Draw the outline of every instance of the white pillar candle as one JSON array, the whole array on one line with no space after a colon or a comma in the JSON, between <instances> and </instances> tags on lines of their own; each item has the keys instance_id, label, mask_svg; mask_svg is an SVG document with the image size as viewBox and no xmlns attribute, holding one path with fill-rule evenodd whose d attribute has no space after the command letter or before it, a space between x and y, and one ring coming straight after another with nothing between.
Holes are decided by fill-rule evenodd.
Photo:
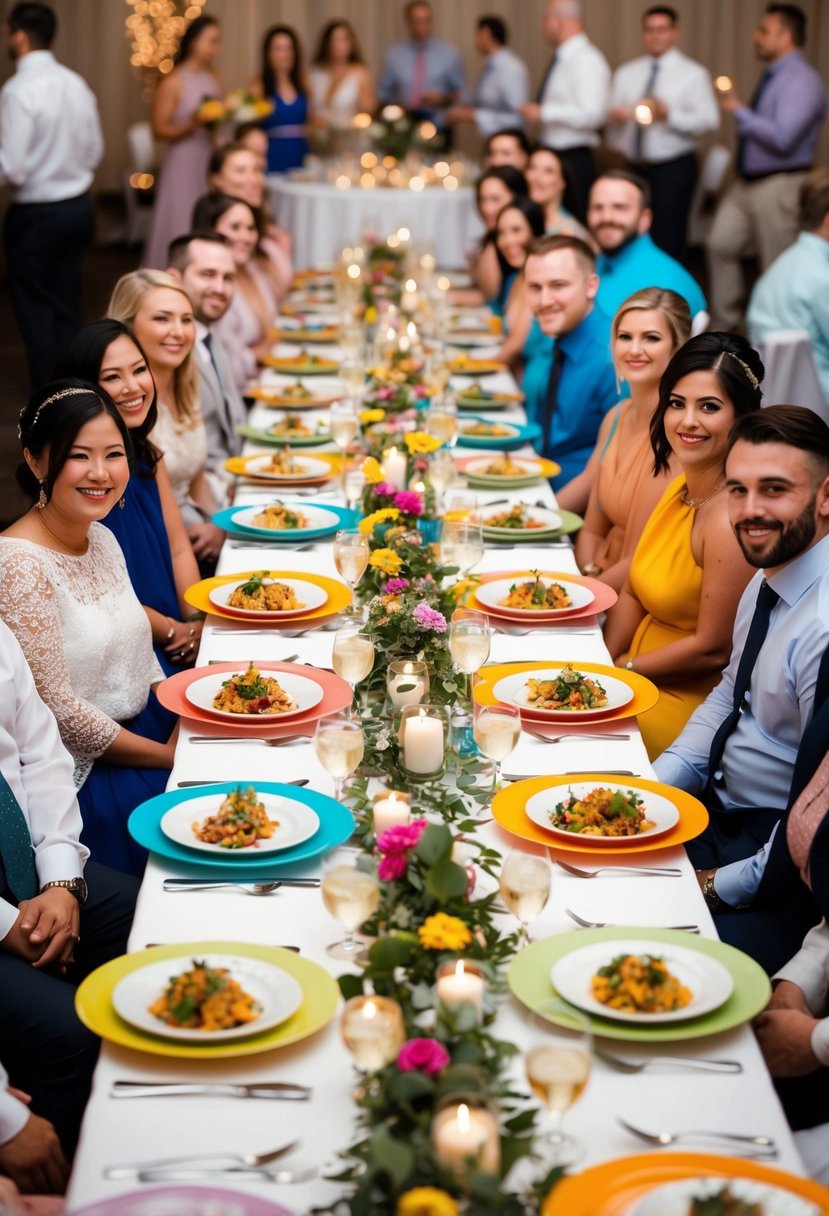
<instances>
[{"instance_id":1,"label":"white pillar candle","mask_svg":"<svg viewBox=\"0 0 829 1216\"><path fill-rule=\"evenodd\" d=\"M393 446L384 453L382 464L385 481L392 485L398 490L405 490L407 481L407 455Z\"/></svg>"},{"instance_id":2,"label":"white pillar candle","mask_svg":"<svg viewBox=\"0 0 829 1216\"><path fill-rule=\"evenodd\" d=\"M373 823L375 836L379 836L383 832L394 826L405 825L409 823L411 816L410 808L407 801L392 791L386 797L378 799L373 806Z\"/></svg>"},{"instance_id":3,"label":"white pillar candle","mask_svg":"<svg viewBox=\"0 0 829 1216\"><path fill-rule=\"evenodd\" d=\"M399 710L409 705L418 705L424 698L426 691L425 684L422 674L416 670L413 663L406 663L402 672L391 673L388 683L389 698L394 709Z\"/></svg>"},{"instance_id":4,"label":"white pillar candle","mask_svg":"<svg viewBox=\"0 0 829 1216\"><path fill-rule=\"evenodd\" d=\"M479 1022L483 1016L483 1002L486 983L478 968L459 960L454 964L446 964L439 970L436 985L436 993L441 1003L449 1008L465 1003L471 1004L475 1009Z\"/></svg>"},{"instance_id":5,"label":"white pillar candle","mask_svg":"<svg viewBox=\"0 0 829 1216\"><path fill-rule=\"evenodd\" d=\"M434 1120L432 1136L437 1158L447 1169L459 1174L467 1172L471 1164L484 1173L497 1174L500 1164L500 1141L494 1116L488 1109L471 1107L462 1102L438 1113Z\"/></svg>"},{"instance_id":6,"label":"white pillar candle","mask_svg":"<svg viewBox=\"0 0 829 1216\"><path fill-rule=\"evenodd\" d=\"M403 743L403 762L406 769L413 773L426 774L438 772L443 767L444 757L444 731L442 719L429 716L422 708L417 715L413 715L405 720Z\"/></svg>"}]
</instances>

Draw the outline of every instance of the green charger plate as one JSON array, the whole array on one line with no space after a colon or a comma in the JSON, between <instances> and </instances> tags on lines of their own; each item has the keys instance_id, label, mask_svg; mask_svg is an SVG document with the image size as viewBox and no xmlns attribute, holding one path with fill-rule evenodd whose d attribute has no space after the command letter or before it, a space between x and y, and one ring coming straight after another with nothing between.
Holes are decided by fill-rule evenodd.
<instances>
[{"instance_id":1,"label":"green charger plate","mask_svg":"<svg viewBox=\"0 0 829 1216\"><path fill-rule=\"evenodd\" d=\"M546 541L555 539L576 532L583 526L584 520L579 515L556 506L555 511L560 517L562 522L559 528L548 531L531 531L523 534L509 530L500 530L483 527L482 531L484 540L502 543L529 544L538 543L542 545Z\"/></svg>"},{"instance_id":2,"label":"green charger plate","mask_svg":"<svg viewBox=\"0 0 829 1216\"><path fill-rule=\"evenodd\" d=\"M316 447L333 442L331 434L323 432L309 436L303 436L287 438L275 435L263 430L244 425L237 428L237 434L258 443L280 447Z\"/></svg>"},{"instance_id":3,"label":"green charger plate","mask_svg":"<svg viewBox=\"0 0 829 1216\"><path fill-rule=\"evenodd\" d=\"M723 1005L707 1014L684 1022L639 1026L587 1014L592 1034L608 1038L636 1042L661 1043L694 1039L727 1031L750 1021L766 1006L771 994L770 982L762 968L746 954L719 941L679 931L650 928L616 927L602 929L582 929L553 936L530 945L515 957L509 971L508 980L511 991L526 1007L545 1017L544 1003L559 997L550 980L550 969L559 959L576 950L596 942L608 942L608 962L613 956L612 943L617 940L656 941L698 951L719 961L733 975L734 991Z\"/></svg>"}]
</instances>

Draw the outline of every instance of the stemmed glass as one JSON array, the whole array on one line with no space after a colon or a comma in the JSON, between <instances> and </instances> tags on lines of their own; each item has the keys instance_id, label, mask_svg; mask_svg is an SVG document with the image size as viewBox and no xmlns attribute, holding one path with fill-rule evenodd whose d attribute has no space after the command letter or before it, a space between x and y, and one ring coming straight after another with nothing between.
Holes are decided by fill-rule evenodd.
<instances>
[{"instance_id":1,"label":"stemmed glass","mask_svg":"<svg viewBox=\"0 0 829 1216\"><path fill-rule=\"evenodd\" d=\"M481 753L493 763L492 793L494 794L500 779L501 765L516 747L521 731L520 711L517 706L504 704L481 707L474 716L473 737Z\"/></svg>"},{"instance_id":2,"label":"stemmed glass","mask_svg":"<svg viewBox=\"0 0 829 1216\"><path fill-rule=\"evenodd\" d=\"M516 916L520 923L519 939L526 943L530 942L528 926L543 910L549 898L551 885L551 865L546 849L536 854L517 847L509 852L503 863L499 883L500 893L509 910Z\"/></svg>"},{"instance_id":3,"label":"stemmed glass","mask_svg":"<svg viewBox=\"0 0 829 1216\"><path fill-rule=\"evenodd\" d=\"M457 490L448 498L444 517L446 521L455 523L466 522L477 522L478 514L478 497L475 493L464 490Z\"/></svg>"},{"instance_id":4,"label":"stemmed glass","mask_svg":"<svg viewBox=\"0 0 829 1216\"><path fill-rule=\"evenodd\" d=\"M360 322L352 317L345 317L340 321L338 343L345 359L350 360L357 360L361 353L363 348L364 337L363 328Z\"/></svg>"},{"instance_id":5,"label":"stemmed glass","mask_svg":"<svg viewBox=\"0 0 829 1216\"><path fill-rule=\"evenodd\" d=\"M333 558L335 567L339 575L351 588L354 593L369 564L370 550L368 538L356 529L343 529L336 533L333 549ZM353 600L345 610L345 616L354 617L359 614Z\"/></svg>"},{"instance_id":6,"label":"stemmed glass","mask_svg":"<svg viewBox=\"0 0 829 1216\"><path fill-rule=\"evenodd\" d=\"M429 464L427 475L428 480L434 488L437 497L436 506L436 512L440 515L445 494L454 483L457 475L457 471L449 449L441 448L432 457Z\"/></svg>"},{"instance_id":7,"label":"stemmed glass","mask_svg":"<svg viewBox=\"0 0 829 1216\"><path fill-rule=\"evenodd\" d=\"M447 392L433 398L426 413L426 431L437 439L442 440L449 449L453 448L457 442L458 422L458 414L457 405L453 396Z\"/></svg>"},{"instance_id":8,"label":"stemmed glass","mask_svg":"<svg viewBox=\"0 0 829 1216\"><path fill-rule=\"evenodd\" d=\"M355 937L355 930L373 915L378 906L380 898L379 883L373 871L365 868L362 855L355 851L341 848L330 853L324 860L321 891L326 910L344 927L345 936L342 940L328 945L325 950L331 957L347 960L355 960L366 942Z\"/></svg>"},{"instance_id":9,"label":"stemmed glass","mask_svg":"<svg viewBox=\"0 0 829 1216\"><path fill-rule=\"evenodd\" d=\"M555 1018L556 1025L543 1024L537 1015L533 1016L533 1040L525 1058L526 1075L532 1092L548 1113L550 1128L544 1138L548 1144L545 1164L550 1167L575 1163L582 1154L582 1145L562 1129L564 1114L579 1098L586 1087L592 1067L592 1039L589 1020L582 1012L557 998L544 1003L539 1012L545 1017Z\"/></svg>"},{"instance_id":10,"label":"stemmed glass","mask_svg":"<svg viewBox=\"0 0 829 1216\"><path fill-rule=\"evenodd\" d=\"M471 678L489 657L492 632L485 614L476 610L459 608L452 614L448 631L448 646L450 654L456 667L465 676L464 702L471 710Z\"/></svg>"},{"instance_id":11,"label":"stemmed glass","mask_svg":"<svg viewBox=\"0 0 829 1216\"><path fill-rule=\"evenodd\" d=\"M353 510L357 510L361 503L366 483L365 476L359 467L350 466L346 468L344 482L345 497L347 506Z\"/></svg>"},{"instance_id":12,"label":"stemmed glass","mask_svg":"<svg viewBox=\"0 0 829 1216\"><path fill-rule=\"evenodd\" d=\"M354 702L356 705L356 685L367 677L372 670L375 656L375 648L373 642L362 630L361 623L347 624L335 632L333 644L332 663L335 673L351 685Z\"/></svg>"},{"instance_id":13,"label":"stemmed glass","mask_svg":"<svg viewBox=\"0 0 829 1216\"><path fill-rule=\"evenodd\" d=\"M441 531L440 551L443 564L449 566L456 566L464 578L483 558L485 551L481 524L468 521L456 521L444 519Z\"/></svg>"},{"instance_id":14,"label":"stemmed glass","mask_svg":"<svg viewBox=\"0 0 829 1216\"><path fill-rule=\"evenodd\" d=\"M330 410L330 430L333 441L342 452L341 487L345 496L346 465L348 448L359 432L359 420L357 411L354 401L350 399L344 399L332 403Z\"/></svg>"},{"instance_id":15,"label":"stemmed glass","mask_svg":"<svg viewBox=\"0 0 829 1216\"><path fill-rule=\"evenodd\" d=\"M365 364L359 357L349 357L342 361L339 371L339 379L351 399L354 410L357 410L363 391L365 380Z\"/></svg>"},{"instance_id":16,"label":"stemmed glass","mask_svg":"<svg viewBox=\"0 0 829 1216\"><path fill-rule=\"evenodd\" d=\"M343 800L345 780L356 771L364 756L364 738L362 726L359 721L350 717L345 713L338 713L318 720L315 731L314 744L317 757L322 766L335 782L334 798L339 802Z\"/></svg>"}]
</instances>

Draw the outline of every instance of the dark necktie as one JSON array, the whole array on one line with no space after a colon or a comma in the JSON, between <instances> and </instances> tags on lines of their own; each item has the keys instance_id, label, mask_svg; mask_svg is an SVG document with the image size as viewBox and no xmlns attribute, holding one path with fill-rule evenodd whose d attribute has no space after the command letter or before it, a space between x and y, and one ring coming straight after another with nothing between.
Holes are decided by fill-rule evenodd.
<instances>
[{"instance_id":1,"label":"dark necktie","mask_svg":"<svg viewBox=\"0 0 829 1216\"><path fill-rule=\"evenodd\" d=\"M764 579L758 593L755 609L747 635L735 679L732 709L714 734L709 755L708 778L708 791L723 780L720 766L727 741L741 716L755 665L768 631L771 612L780 597Z\"/></svg>"},{"instance_id":2,"label":"dark necktie","mask_svg":"<svg viewBox=\"0 0 829 1216\"><path fill-rule=\"evenodd\" d=\"M203 344L209 355L212 366L223 397L226 397L224 383L218 366L213 347L213 334L208 330L203 339Z\"/></svg>"},{"instance_id":3,"label":"dark necktie","mask_svg":"<svg viewBox=\"0 0 829 1216\"><path fill-rule=\"evenodd\" d=\"M553 357L547 387L545 399L542 436L543 440L543 455L550 458L552 454L553 439L552 432L552 427L554 415L558 402L558 395L565 359L565 353L560 342L555 342Z\"/></svg>"},{"instance_id":4,"label":"dark necktie","mask_svg":"<svg viewBox=\"0 0 829 1216\"><path fill-rule=\"evenodd\" d=\"M551 57L535 98L536 102L540 104L543 100L546 89L550 78L555 68L557 61L557 52Z\"/></svg>"},{"instance_id":5,"label":"dark necktie","mask_svg":"<svg viewBox=\"0 0 829 1216\"><path fill-rule=\"evenodd\" d=\"M30 830L21 806L4 776L0 772L0 852L7 885L18 902L33 898L38 892L38 881Z\"/></svg>"},{"instance_id":6,"label":"dark necktie","mask_svg":"<svg viewBox=\"0 0 829 1216\"><path fill-rule=\"evenodd\" d=\"M772 69L766 69L759 80L749 103L749 109L756 112L760 101L773 76ZM746 174L746 167L745 163L747 139L745 136L740 136L737 143L736 164L738 174L743 178Z\"/></svg>"},{"instance_id":7,"label":"dark necktie","mask_svg":"<svg viewBox=\"0 0 829 1216\"><path fill-rule=\"evenodd\" d=\"M644 125L637 121L635 129L635 134L634 157L637 164L642 163L643 157L643 146L646 129ZM643 96L644 99L651 98L657 75L659 71L659 59L653 61Z\"/></svg>"}]
</instances>

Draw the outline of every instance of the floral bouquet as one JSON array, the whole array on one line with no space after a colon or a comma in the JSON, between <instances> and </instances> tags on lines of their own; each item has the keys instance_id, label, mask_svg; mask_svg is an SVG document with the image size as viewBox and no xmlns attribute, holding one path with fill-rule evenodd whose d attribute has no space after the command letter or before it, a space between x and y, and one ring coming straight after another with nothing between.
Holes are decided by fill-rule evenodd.
<instances>
[{"instance_id":1,"label":"floral bouquet","mask_svg":"<svg viewBox=\"0 0 829 1216\"><path fill-rule=\"evenodd\" d=\"M398 160L404 159L409 151L417 148L424 149L428 148L437 134L434 124L417 119L397 105L387 105L381 111L379 116L370 126L369 135L373 142L385 155L393 157Z\"/></svg>"}]
</instances>

